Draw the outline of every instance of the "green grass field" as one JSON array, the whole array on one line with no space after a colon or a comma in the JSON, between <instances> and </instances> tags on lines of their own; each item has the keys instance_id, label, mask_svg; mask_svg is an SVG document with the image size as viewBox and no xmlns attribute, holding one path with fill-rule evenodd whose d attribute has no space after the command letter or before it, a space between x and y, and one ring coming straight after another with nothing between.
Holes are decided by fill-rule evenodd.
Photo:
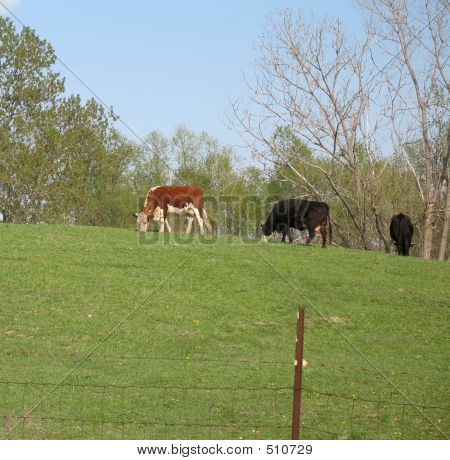
<instances>
[{"instance_id":1,"label":"green grass field","mask_svg":"<svg viewBox=\"0 0 450 460\"><path fill-rule=\"evenodd\" d=\"M449 438L448 384L449 376L448 332L450 297L450 264L362 251L275 243L263 244L249 240L149 233L143 242L134 230L56 226L0 225L0 264L0 438L225 439L290 439L296 310L303 305L306 310L305 357L309 363L303 374L302 438L353 439Z\"/></svg>"}]
</instances>

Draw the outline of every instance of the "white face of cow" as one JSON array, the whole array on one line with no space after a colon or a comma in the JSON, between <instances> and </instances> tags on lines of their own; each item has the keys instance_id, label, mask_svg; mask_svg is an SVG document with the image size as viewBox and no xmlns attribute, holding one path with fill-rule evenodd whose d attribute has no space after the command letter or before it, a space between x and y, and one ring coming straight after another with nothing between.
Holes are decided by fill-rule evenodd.
<instances>
[{"instance_id":1,"label":"white face of cow","mask_svg":"<svg viewBox=\"0 0 450 460\"><path fill-rule=\"evenodd\" d=\"M134 214L134 215L136 218L137 227L140 233L141 232L146 232L148 227L148 218L146 214L142 212L137 213L139 214Z\"/></svg>"},{"instance_id":2,"label":"white face of cow","mask_svg":"<svg viewBox=\"0 0 450 460\"><path fill-rule=\"evenodd\" d=\"M263 234L261 240L261 241L266 243L272 240L273 238L273 234L272 234L268 236L267 236Z\"/></svg>"},{"instance_id":3,"label":"white face of cow","mask_svg":"<svg viewBox=\"0 0 450 460\"><path fill-rule=\"evenodd\" d=\"M273 238L273 233L269 234L270 235L265 235L265 233L269 233L270 231L268 229L266 224L262 222L261 225L262 235L261 242L265 242L266 243L272 240Z\"/></svg>"}]
</instances>

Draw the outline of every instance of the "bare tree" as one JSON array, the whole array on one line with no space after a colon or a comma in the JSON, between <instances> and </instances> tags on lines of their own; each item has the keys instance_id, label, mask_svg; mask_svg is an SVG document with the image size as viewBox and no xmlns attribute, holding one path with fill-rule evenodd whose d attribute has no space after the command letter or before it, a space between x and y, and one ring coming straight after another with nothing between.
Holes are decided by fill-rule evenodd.
<instances>
[{"instance_id":1,"label":"bare tree","mask_svg":"<svg viewBox=\"0 0 450 460\"><path fill-rule=\"evenodd\" d=\"M385 168L373 135L378 129L376 107L371 101L377 91L376 69L371 65L369 49L370 45L368 36L350 39L346 36L340 20L315 22L289 10L285 10L271 22L261 39L259 57L256 63L255 78L246 82L251 96L247 104L237 101L233 106L234 119L256 157L273 164L287 166L290 173L289 178L302 184L311 195L319 199L337 197L363 248L373 247L373 236L368 230L371 225L379 235L387 250L389 243L379 205L380 189L379 182ZM289 149L281 148L272 134L281 126L286 126L307 145L315 150L314 157L304 157ZM327 187L328 192L313 182L303 167L315 170ZM339 182L338 171L344 171L350 178L351 185Z\"/></svg>"},{"instance_id":2,"label":"bare tree","mask_svg":"<svg viewBox=\"0 0 450 460\"><path fill-rule=\"evenodd\" d=\"M444 215L444 219L442 231L441 240L439 251L438 260L442 261L444 260L448 244L449 234L450 208L450 176L447 163L446 177L447 183L447 192L445 208ZM450 144L450 120L447 126L447 143L446 141L447 160L449 156Z\"/></svg>"},{"instance_id":3,"label":"bare tree","mask_svg":"<svg viewBox=\"0 0 450 460\"><path fill-rule=\"evenodd\" d=\"M444 0L358 0L358 4L368 13L370 20L368 30L378 47L378 53L374 53L374 60L383 71L386 94L385 112L391 122L396 139L397 148L401 150L414 176L423 201L424 228L422 257L429 259L432 255L433 235L434 225L438 214L444 211L438 206L442 201L444 190L443 184L448 163L448 149L436 149L433 141L435 125L433 121L433 112L439 112L440 116L448 119L449 111L448 103L443 107L437 107L435 93L443 90L448 96L443 99L448 101L450 92L448 52L448 35L449 2ZM414 161L408 154L412 150L405 149L404 144L420 139L421 162ZM423 179L419 170L423 163L424 169Z\"/></svg>"}]
</instances>

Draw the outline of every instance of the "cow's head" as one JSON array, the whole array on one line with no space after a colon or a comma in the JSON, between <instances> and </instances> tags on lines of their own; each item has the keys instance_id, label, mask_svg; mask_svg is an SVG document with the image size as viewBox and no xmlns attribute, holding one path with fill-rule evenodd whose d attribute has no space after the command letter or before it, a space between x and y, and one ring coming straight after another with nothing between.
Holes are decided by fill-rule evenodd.
<instances>
[{"instance_id":1,"label":"cow's head","mask_svg":"<svg viewBox=\"0 0 450 460\"><path fill-rule=\"evenodd\" d=\"M268 242L272 240L273 238L273 232L271 232L266 223L262 223L264 224L261 224L262 236L261 241L264 242Z\"/></svg>"},{"instance_id":2,"label":"cow's head","mask_svg":"<svg viewBox=\"0 0 450 460\"><path fill-rule=\"evenodd\" d=\"M139 214L134 213L133 215L136 219L137 227L140 233L141 232L145 232L147 231L148 223L148 217L145 213L141 212L137 213Z\"/></svg>"}]
</instances>

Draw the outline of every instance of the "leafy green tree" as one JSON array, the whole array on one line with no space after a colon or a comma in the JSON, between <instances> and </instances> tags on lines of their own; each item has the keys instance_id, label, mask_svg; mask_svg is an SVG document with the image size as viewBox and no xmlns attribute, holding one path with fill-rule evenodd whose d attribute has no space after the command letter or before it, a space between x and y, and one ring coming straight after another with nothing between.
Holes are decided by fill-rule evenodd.
<instances>
[{"instance_id":1,"label":"leafy green tree","mask_svg":"<svg viewBox=\"0 0 450 460\"><path fill-rule=\"evenodd\" d=\"M171 154L176 166L174 173L174 182L178 185L188 185L195 184L198 180L198 176L204 156L204 147L202 144L202 138L198 136L193 132L189 130L184 126L180 124L176 129L171 141Z\"/></svg>"},{"instance_id":2,"label":"leafy green tree","mask_svg":"<svg viewBox=\"0 0 450 460\"><path fill-rule=\"evenodd\" d=\"M133 172L131 178L135 190L137 194L145 194L150 187L167 184L170 182L170 145L168 139L157 131L153 131L145 138L145 142L136 147L136 154L132 162L133 166Z\"/></svg>"},{"instance_id":3,"label":"leafy green tree","mask_svg":"<svg viewBox=\"0 0 450 460\"><path fill-rule=\"evenodd\" d=\"M4 210L6 220L15 222L46 223L67 222L94 225L117 224L120 220L114 201L128 187L127 177L135 150L112 126L112 117L93 98L83 103L78 95L64 97L64 81L52 68L56 60L54 50L48 42L39 38L31 28L25 27L18 33L9 19L0 18L0 209Z\"/></svg>"},{"instance_id":4,"label":"leafy green tree","mask_svg":"<svg viewBox=\"0 0 450 460\"><path fill-rule=\"evenodd\" d=\"M53 154L45 149L45 143L52 143L55 135L56 108L61 94L64 89L64 80L51 69L57 58L52 47L46 40L40 39L32 29L25 27L18 34L13 24L9 19L0 17L0 209L4 209L6 220L34 222L39 220L41 209L48 199L46 190L52 184L52 174L55 168Z\"/></svg>"}]
</instances>

